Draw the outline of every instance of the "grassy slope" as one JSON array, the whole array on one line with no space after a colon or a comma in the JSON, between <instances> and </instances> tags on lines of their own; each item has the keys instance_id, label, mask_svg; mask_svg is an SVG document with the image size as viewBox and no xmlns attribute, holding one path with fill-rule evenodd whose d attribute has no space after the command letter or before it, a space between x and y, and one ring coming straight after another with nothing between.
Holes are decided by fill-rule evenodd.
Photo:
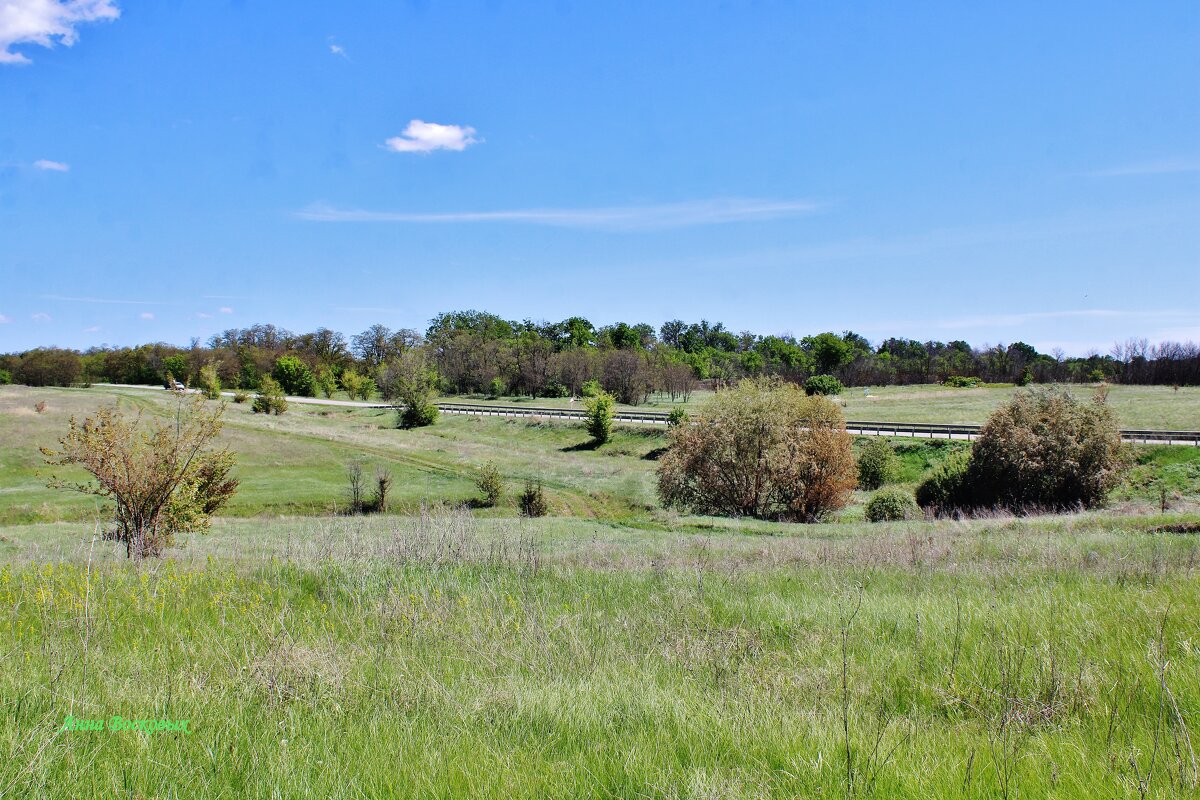
<instances>
[{"instance_id":1,"label":"grassy slope","mask_svg":"<svg viewBox=\"0 0 1200 800\"><path fill-rule=\"evenodd\" d=\"M1197 537L1152 533L1157 520L1092 515L1038 520L804 528L800 537L744 536L733 523L680 520L678 532L633 532L586 520L479 520L459 514L422 518L227 520L180 552L183 558L134 569L99 544L90 570L78 525L42 525L6 530L9 565L0 577L0 796L255 797L840 797L846 794L844 723L848 725L857 797L1138 797L1137 782L1149 776L1145 798L1191 797L1194 777L1183 739L1200 740L1200 654L1193 638L1200 625ZM66 717L187 718L193 734L58 733ZM1154 665L1170 661L1164 685Z\"/></svg>"}]
</instances>

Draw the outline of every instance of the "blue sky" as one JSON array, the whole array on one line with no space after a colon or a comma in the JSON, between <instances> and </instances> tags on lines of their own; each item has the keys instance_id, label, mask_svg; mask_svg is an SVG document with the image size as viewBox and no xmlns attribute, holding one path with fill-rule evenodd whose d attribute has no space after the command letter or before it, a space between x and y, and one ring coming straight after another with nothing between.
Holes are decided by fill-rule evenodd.
<instances>
[{"instance_id":1,"label":"blue sky","mask_svg":"<svg viewBox=\"0 0 1200 800\"><path fill-rule=\"evenodd\" d=\"M261 3L15 0L28 13L0 15L0 352L50 344L75 347L203 338L225 328L269 321L299 331L325 326L353 334L374 323L422 329L437 311L480 307L511 318L560 319L580 313L596 323L709 319L766 334L853 329L876 341L890 335L987 343L1022 341L1079 354L1129 337L1200 338L1200 3L1089 3L452 2Z\"/></svg>"}]
</instances>

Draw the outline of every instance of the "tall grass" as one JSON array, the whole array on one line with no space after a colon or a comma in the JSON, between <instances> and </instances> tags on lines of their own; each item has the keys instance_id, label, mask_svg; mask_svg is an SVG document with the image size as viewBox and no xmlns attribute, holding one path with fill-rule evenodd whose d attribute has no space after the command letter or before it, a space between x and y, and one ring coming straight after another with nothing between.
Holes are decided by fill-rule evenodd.
<instances>
[{"instance_id":1,"label":"tall grass","mask_svg":"<svg viewBox=\"0 0 1200 800\"><path fill-rule=\"evenodd\" d=\"M1152 533L1152 526L1088 516L1036 524L1012 519L815 529L804 538L642 532L638 547L600 525L561 528L563 521L479 521L459 511L428 511L417 518L259 523L261 540L236 551L220 529L178 559L128 566L89 544L45 563L20 557L0 569L0 795L7 797L797 797L1194 797L1200 693L1200 587L1195 536ZM67 718L189 719L191 734L60 730L65 719Z\"/></svg>"}]
</instances>

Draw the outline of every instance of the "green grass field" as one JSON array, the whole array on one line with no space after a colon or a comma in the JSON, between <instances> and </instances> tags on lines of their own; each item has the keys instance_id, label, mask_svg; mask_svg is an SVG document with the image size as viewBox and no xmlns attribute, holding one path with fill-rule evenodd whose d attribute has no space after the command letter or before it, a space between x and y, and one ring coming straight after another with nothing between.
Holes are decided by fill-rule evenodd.
<instances>
[{"instance_id":1,"label":"green grass field","mask_svg":"<svg viewBox=\"0 0 1200 800\"><path fill-rule=\"evenodd\" d=\"M242 491L207 534L183 537L167 558L133 565L114 544L96 539L103 516L90 499L44 488L36 447L53 443L70 418L114 400L151 416L171 413L166 392L0 388L0 797L561 797L763 798L776 797L1196 797L1200 718L1200 448L1136 447L1137 466L1106 510L1086 514L871 525L861 521L866 493L825 525L802 525L685 516L657 507L652 454L666 442L662 429L630 427L596 450L575 424L444 415L432 429L397 431L389 412L298 406L269 419L231 403L224 438L238 453ZM345 464L356 458L392 469L398 513L357 518L330 514L345 503ZM961 443L897 441L901 484L911 486ZM190 733L62 730L67 719L187 719ZM488 459L501 469L510 494L500 508L470 510L474 469ZM516 517L512 497L526 478L545 481L553 515L536 521ZM1161 487L1168 487L1172 511L1157 512Z\"/></svg>"}]
</instances>

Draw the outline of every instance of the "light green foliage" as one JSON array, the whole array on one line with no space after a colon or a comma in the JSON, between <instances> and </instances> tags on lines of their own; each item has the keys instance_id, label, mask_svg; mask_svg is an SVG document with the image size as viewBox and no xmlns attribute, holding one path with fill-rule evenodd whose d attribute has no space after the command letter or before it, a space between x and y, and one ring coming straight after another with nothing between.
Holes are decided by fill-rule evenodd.
<instances>
[{"instance_id":1,"label":"light green foliage","mask_svg":"<svg viewBox=\"0 0 1200 800\"><path fill-rule=\"evenodd\" d=\"M604 444L610 439L612 430L613 409L615 401L611 395L605 392L601 393L588 399L585 406L587 415L586 424L586 429L596 444Z\"/></svg>"},{"instance_id":2,"label":"light green foliage","mask_svg":"<svg viewBox=\"0 0 1200 800\"><path fill-rule=\"evenodd\" d=\"M206 398L214 400L220 398L222 388L220 379L217 373L216 367L212 364L208 364L201 368L196 380L196 386Z\"/></svg>"},{"instance_id":3,"label":"light green foliage","mask_svg":"<svg viewBox=\"0 0 1200 800\"><path fill-rule=\"evenodd\" d=\"M582 383L580 392L582 397L589 398L597 396L603 392L600 382L596 379L589 379Z\"/></svg>"},{"instance_id":4,"label":"light green foliage","mask_svg":"<svg viewBox=\"0 0 1200 800\"><path fill-rule=\"evenodd\" d=\"M668 426L673 427L684 424L688 421L689 416L686 410L683 406L675 406L670 410L668 417Z\"/></svg>"},{"instance_id":5,"label":"light green foliage","mask_svg":"<svg viewBox=\"0 0 1200 800\"><path fill-rule=\"evenodd\" d=\"M313 397L316 393L316 379L310 368L302 361L297 356L281 356L276 362L271 376L279 383L286 395L305 397Z\"/></svg>"},{"instance_id":6,"label":"light green foliage","mask_svg":"<svg viewBox=\"0 0 1200 800\"><path fill-rule=\"evenodd\" d=\"M899 465L897 456L890 440L880 437L870 439L861 449L857 457L859 489L874 490L896 479Z\"/></svg>"},{"instance_id":7,"label":"light green foliage","mask_svg":"<svg viewBox=\"0 0 1200 800\"><path fill-rule=\"evenodd\" d=\"M881 490L874 494L865 507L865 518L870 522L901 521L916 518L921 513L911 493L900 489L892 488Z\"/></svg>"},{"instance_id":8,"label":"light green foliage","mask_svg":"<svg viewBox=\"0 0 1200 800\"><path fill-rule=\"evenodd\" d=\"M325 398L332 398L333 394L337 391L337 380L332 370L326 367L322 367L316 374L315 379L316 386Z\"/></svg>"},{"instance_id":9,"label":"light green foliage","mask_svg":"<svg viewBox=\"0 0 1200 800\"><path fill-rule=\"evenodd\" d=\"M271 376L265 376L261 379L259 392L255 398L252 408L255 413L280 415L287 411L287 401L282 388Z\"/></svg>"},{"instance_id":10,"label":"light green foliage","mask_svg":"<svg viewBox=\"0 0 1200 800\"><path fill-rule=\"evenodd\" d=\"M488 507L494 507L498 505L503 494L503 481L499 470L493 462L489 461L480 467L476 479L476 485L483 496L483 504Z\"/></svg>"}]
</instances>

